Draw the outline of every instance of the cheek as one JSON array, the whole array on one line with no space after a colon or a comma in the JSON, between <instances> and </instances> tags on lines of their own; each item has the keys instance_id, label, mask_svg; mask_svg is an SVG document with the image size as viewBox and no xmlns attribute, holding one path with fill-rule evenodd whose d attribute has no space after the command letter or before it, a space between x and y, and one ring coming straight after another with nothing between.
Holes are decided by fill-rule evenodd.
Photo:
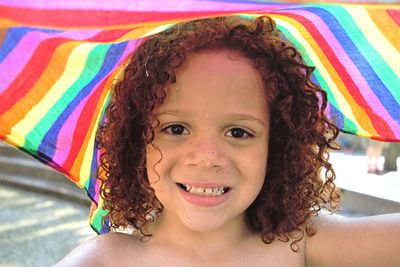
<instances>
[{"instance_id":1,"label":"cheek","mask_svg":"<svg viewBox=\"0 0 400 267\"><path fill-rule=\"evenodd\" d=\"M251 172L252 176L255 177L259 178L260 177L264 178L266 174L267 164L267 157L268 159L267 153L256 153L258 154L253 154L249 155L244 163L246 165L245 168Z\"/></svg>"},{"instance_id":2,"label":"cheek","mask_svg":"<svg viewBox=\"0 0 400 267\"><path fill-rule=\"evenodd\" d=\"M247 181L246 186L248 186L249 198L251 194L253 202L259 193L264 183L266 175L267 157L265 154L253 154L247 158L246 163L245 161L246 166L244 166L244 170L247 170L245 174L243 174L247 176Z\"/></svg>"}]
</instances>

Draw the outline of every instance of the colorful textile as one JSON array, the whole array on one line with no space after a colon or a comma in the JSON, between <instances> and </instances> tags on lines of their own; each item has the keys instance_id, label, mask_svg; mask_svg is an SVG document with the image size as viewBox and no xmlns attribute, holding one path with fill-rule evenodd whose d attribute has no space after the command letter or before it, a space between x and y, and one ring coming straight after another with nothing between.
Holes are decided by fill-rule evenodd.
<instances>
[{"instance_id":1,"label":"colorful textile","mask_svg":"<svg viewBox=\"0 0 400 267\"><path fill-rule=\"evenodd\" d=\"M385 141L400 141L400 5L393 1L357 1L364 4L357 4L352 1L334 1L330 4L293 1L286 2L201 0L174 1L170 0L58 1L35 0L27 1L0 0L0 138L30 154L46 164L63 173L85 190L93 201L91 224L98 233L107 232L107 227L101 221L102 211L96 174L99 152L94 145L95 132L109 100L111 87L128 56L143 37L162 31L175 23L191 19L234 14L258 15L266 14L275 19L279 28L289 40L302 50L307 64L317 66L313 79L327 91L329 103L326 113L345 132Z\"/></svg>"}]
</instances>

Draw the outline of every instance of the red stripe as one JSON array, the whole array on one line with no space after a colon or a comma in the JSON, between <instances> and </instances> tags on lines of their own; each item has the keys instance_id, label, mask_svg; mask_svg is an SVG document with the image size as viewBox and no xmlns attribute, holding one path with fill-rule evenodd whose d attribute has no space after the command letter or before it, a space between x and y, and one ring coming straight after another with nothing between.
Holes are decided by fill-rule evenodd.
<instances>
[{"instance_id":1,"label":"red stripe","mask_svg":"<svg viewBox=\"0 0 400 267\"><path fill-rule=\"evenodd\" d=\"M86 135L92 133L88 131L94 117L94 113L99 102L99 100L105 87L108 77L106 77L100 85L96 86L96 90L87 100L85 105L78 119L77 124L80 127L76 127L72 137L71 145L72 145L71 149L66 159L62 165L64 169L69 171L71 170L75 160L76 160L85 140Z\"/></svg>"},{"instance_id":2,"label":"red stripe","mask_svg":"<svg viewBox=\"0 0 400 267\"><path fill-rule=\"evenodd\" d=\"M389 125L379 116L374 113L369 104L365 101L364 97L360 94L359 89L356 85L344 66L340 62L337 57L335 53L326 41L312 22L306 19L302 16L290 13L283 12L279 12L280 15L285 15L294 19L302 24L306 28L316 41L319 46L324 52L324 53L334 68L340 76L349 92L360 106L365 110L371 120L376 132L380 135L388 135L395 136Z\"/></svg>"},{"instance_id":3,"label":"red stripe","mask_svg":"<svg viewBox=\"0 0 400 267\"><path fill-rule=\"evenodd\" d=\"M387 12L391 17L396 24L400 27L400 10L396 10L390 9L392 10L387 10Z\"/></svg>"},{"instance_id":4,"label":"red stripe","mask_svg":"<svg viewBox=\"0 0 400 267\"><path fill-rule=\"evenodd\" d=\"M63 38L54 38L47 40L43 41L37 48L35 52L29 61L23 69L9 86L0 96L2 100L0 107L0 115L1 115L8 110L27 94L32 88L40 77L47 66L53 54L55 49L61 44L69 39Z\"/></svg>"},{"instance_id":5,"label":"red stripe","mask_svg":"<svg viewBox=\"0 0 400 267\"><path fill-rule=\"evenodd\" d=\"M20 8L4 6L0 6L0 17L7 18L25 25L40 25L50 27L103 27L141 23L151 23L177 19L183 19L203 17L207 17L220 14L230 14L240 12L248 12L245 10L233 10L225 12L221 11L209 11L187 12L144 12L124 11L82 10L47 10L24 8Z\"/></svg>"},{"instance_id":6,"label":"red stripe","mask_svg":"<svg viewBox=\"0 0 400 267\"><path fill-rule=\"evenodd\" d=\"M134 29L133 27L132 29L114 30L107 30L103 31L88 39L86 39L87 41L94 42L111 42L115 41L128 33Z\"/></svg>"}]
</instances>

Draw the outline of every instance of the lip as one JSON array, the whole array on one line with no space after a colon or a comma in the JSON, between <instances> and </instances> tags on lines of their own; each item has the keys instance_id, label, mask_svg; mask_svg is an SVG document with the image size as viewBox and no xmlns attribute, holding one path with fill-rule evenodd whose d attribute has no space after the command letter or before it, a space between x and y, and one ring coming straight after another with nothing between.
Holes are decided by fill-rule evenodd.
<instances>
[{"instance_id":1,"label":"lip","mask_svg":"<svg viewBox=\"0 0 400 267\"><path fill-rule=\"evenodd\" d=\"M203 207L212 207L217 206L221 204L226 201L229 196L231 192L231 190L219 196L206 196L193 194L188 192L183 189L178 185L177 186L178 190L186 201L193 205ZM195 187L200 187L204 188L211 187L224 187L220 185L210 184L188 184Z\"/></svg>"}]
</instances>

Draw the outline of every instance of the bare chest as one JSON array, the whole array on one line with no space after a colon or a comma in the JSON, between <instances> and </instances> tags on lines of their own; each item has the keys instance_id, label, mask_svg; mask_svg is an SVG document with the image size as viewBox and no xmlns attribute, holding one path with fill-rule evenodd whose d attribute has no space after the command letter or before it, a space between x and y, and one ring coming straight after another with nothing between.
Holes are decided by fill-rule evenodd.
<instances>
[{"instance_id":1,"label":"bare chest","mask_svg":"<svg viewBox=\"0 0 400 267\"><path fill-rule=\"evenodd\" d=\"M136 254L135 260L130 259L130 260L119 266L163 266L186 267L190 266L195 267L213 266L218 267L241 267L245 266L254 267L266 267L270 266L277 267L305 267L304 253L302 252L296 253L290 250L288 243L283 246L274 247L267 245L263 248L248 250L233 252L235 253L227 252L218 254L196 253L188 255L188 253L183 253L180 251L169 248L145 249Z\"/></svg>"}]
</instances>

